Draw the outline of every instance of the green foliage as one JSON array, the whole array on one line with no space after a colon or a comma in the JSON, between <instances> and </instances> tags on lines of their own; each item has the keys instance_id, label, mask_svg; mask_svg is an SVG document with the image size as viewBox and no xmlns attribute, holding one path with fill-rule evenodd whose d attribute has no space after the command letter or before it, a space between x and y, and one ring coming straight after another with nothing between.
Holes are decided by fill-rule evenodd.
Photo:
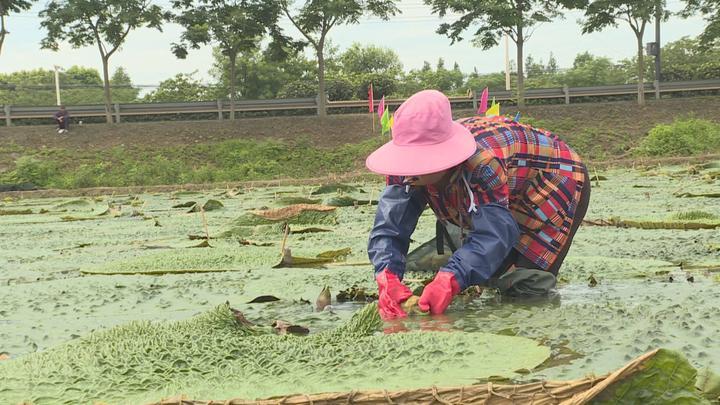
<instances>
[{"instance_id":1,"label":"green foliage","mask_svg":"<svg viewBox=\"0 0 720 405\"><path fill-rule=\"evenodd\" d=\"M166 15L160 7L144 0L62 0L48 3L45 9L40 12L41 21L41 27L47 31L45 38L40 42L43 49L58 50L61 42L67 42L74 48L90 46L98 46L104 70L104 85L106 92L104 99L106 107L106 118L109 124L113 120L110 111L112 100L112 94L108 91L111 84L109 76L109 59L124 43L127 36L131 30L142 27L146 27L161 30L162 23ZM114 79L124 81L126 75L119 75Z\"/></svg>"},{"instance_id":2,"label":"green foliage","mask_svg":"<svg viewBox=\"0 0 720 405\"><path fill-rule=\"evenodd\" d=\"M28 10L32 4L32 0L0 0L0 55L2 52L2 47L4 42L5 36L9 33L6 29L5 24L5 17L12 13L17 13L24 10Z\"/></svg>"},{"instance_id":3,"label":"green foliage","mask_svg":"<svg viewBox=\"0 0 720 405\"><path fill-rule=\"evenodd\" d=\"M47 150L21 156L15 163L14 169L0 175L0 183L13 183L30 182L42 187L67 188L195 183L254 180L288 177L301 178L333 173L342 173L358 166L360 161L382 143L378 137L358 144L349 144L333 149L320 149L309 142L301 139L292 145L277 141L260 141L239 139L207 144L195 144L149 151L116 147L109 150L88 152L57 150Z\"/></svg>"},{"instance_id":4,"label":"green foliage","mask_svg":"<svg viewBox=\"0 0 720 405\"><path fill-rule=\"evenodd\" d=\"M329 0L325 1L303 0L298 7L293 0L275 0L293 25L303 35L303 41L307 41L313 48L317 56L317 68L319 111L321 115L325 115L326 93L325 73L326 65L325 55L329 31L335 26L357 24L363 15L373 15L386 20L400 12L396 5L398 0L375 0L371 1L345 0Z\"/></svg>"},{"instance_id":5,"label":"green foliage","mask_svg":"<svg viewBox=\"0 0 720 405\"><path fill-rule=\"evenodd\" d=\"M196 72L188 74L180 73L169 79L162 81L156 89L144 96L143 101L148 102L180 102L203 101L215 100L213 91L198 80L193 77Z\"/></svg>"},{"instance_id":6,"label":"green foliage","mask_svg":"<svg viewBox=\"0 0 720 405\"><path fill-rule=\"evenodd\" d=\"M617 67L610 58L591 55L588 51L576 56L572 68L563 74L561 81L570 87L596 86L616 84L624 84L626 80L625 72Z\"/></svg>"},{"instance_id":7,"label":"green foliage","mask_svg":"<svg viewBox=\"0 0 720 405\"><path fill-rule=\"evenodd\" d=\"M720 124L707 120L692 118L678 119L670 124L661 124L652 129L642 142L637 152L642 155L655 156L688 155L720 151Z\"/></svg>"},{"instance_id":8,"label":"green foliage","mask_svg":"<svg viewBox=\"0 0 720 405\"><path fill-rule=\"evenodd\" d=\"M241 71L237 72L239 56L255 56L260 46L260 42L268 33L273 40L269 46L272 55L278 58L283 58L287 56L286 46L290 40L282 35L278 25L279 11L277 3L271 1L255 0L236 2L228 2L220 0L174 0L172 4L177 11L172 20L184 28L180 41L172 45L173 53L179 58L186 59L189 49L199 49L201 45L214 44L219 52L227 59L228 68L226 77L229 91L221 96L229 95L231 102L238 98L237 77L239 72L245 83L255 82L248 74L247 67L241 60L239 66ZM252 97L245 89L241 88L239 93L246 97Z\"/></svg>"},{"instance_id":9,"label":"green foliage","mask_svg":"<svg viewBox=\"0 0 720 405\"><path fill-rule=\"evenodd\" d=\"M684 37L676 41L667 44L663 47L661 52L663 64L662 69L662 77L664 81L678 81L711 79L720 77L720 43L707 46L701 45L701 39L697 38Z\"/></svg>"},{"instance_id":10,"label":"green foliage","mask_svg":"<svg viewBox=\"0 0 720 405\"><path fill-rule=\"evenodd\" d=\"M56 103L54 71L42 69L20 71L4 74L0 73L0 104L5 104L25 106L50 106ZM67 105L100 104L104 103L103 88L103 82L97 69L76 66L72 66L59 74L61 99L62 103ZM127 103L136 101L139 90L133 87L129 77L123 67L118 67L110 80L112 97L115 102Z\"/></svg>"},{"instance_id":11,"label":"green foliage","mask_svg":"<svg viewBox=\"0 0 720 405\"><path fill-rule=\"evenodd\" d=\"M707 24L704 30L699 37L700 43L703 47L708 47L719 44L720 36L720 3L716 0L686 0L686 7L680 14L685 17L695 16L699 14L703 15Z\"/></svg>"}]
</instances>

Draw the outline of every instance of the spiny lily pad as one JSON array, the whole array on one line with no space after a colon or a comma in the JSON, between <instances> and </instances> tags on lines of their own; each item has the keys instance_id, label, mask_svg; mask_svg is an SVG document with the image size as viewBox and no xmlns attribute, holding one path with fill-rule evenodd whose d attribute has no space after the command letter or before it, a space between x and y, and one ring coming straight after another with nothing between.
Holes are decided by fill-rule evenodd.
<instances>
[{"instance_id":1,"label":"spiny lily pad","mask_svg":"<svg viewBox=\"0 0 720 405\"><path fill-rule=\"evenodd\" d=\"M220 201L212 199L208 199L202 206L196 203L192 207L187 213L201 212L201 206L203 211L213 211L218 210L223 208L224 206Z\"/></svg>"},{"instance_id":2,"label":"spiny lily pad","mask_svg":"<svg viewBox=\"0 0 720 405\"><path fill-rule=\"evenodd\" d=\"M324 204L330 206L341 207L345 207L365 205L377 205L379 201L375 200L372 201L356 199L352 197L348 196L336 196L325 200Z\"/></svg>"},{"instance_id":3,"label":"spiny lily pad","mask_svg":"<svg viewBox=\"0 0 720 405\"><path fill-rule=\"evenodd\" d=\"M192 398L257 398L296 393L333 392L374 389L400 390L439 386L468 385L492 375L515 377L514 370L534 368L549 356L549 349L529 339L480 333L415 332L392 334L377 334L381 324L376 305L371 304L356 312L350 320L335 329L304 336L279 336L273 331L239 322L236 313L225 304L187 320L158 323L139 321L93 333L60 346L0 363L0 379L3 383L2 399L7 403L34 402L63 403L150 403L179 390ZM414 370L410 379L400 370ZM381 384L377 379L378 374L384 376ZM289 378L277 379L281 373Z\"/></svg>"},{"instance_id":4,"label":"spiny lily pad","mask_svg":"<svg viewBox=\"0 0 720 405\"><path fill-rule=\"evenodd\" d=\"M299 204L277 209L254 211L247 213L234 221L234 225L239 226L248 226L286 222L290 224L337 224L337 216L335 212L336 207L330 207L322 205Z\"/></svg>"}]
</instances>

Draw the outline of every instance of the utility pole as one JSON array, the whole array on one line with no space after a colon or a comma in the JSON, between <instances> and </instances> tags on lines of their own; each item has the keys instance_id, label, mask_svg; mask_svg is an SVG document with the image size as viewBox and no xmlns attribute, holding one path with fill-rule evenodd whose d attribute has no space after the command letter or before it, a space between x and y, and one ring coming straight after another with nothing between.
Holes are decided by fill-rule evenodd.
<instances>
[{"instance_id":1,"label":"utility pole","mask_svg":"<svg viewBox=\"0 0 720 405\"><path fill-rule=\"evenodd\" d=\"M508 91L512 90L511 89L510 70L509 47L509 37L507 33L504 34L505 50L505 72L506 90Z\"/></svg>"},{"instance_id":2,"label":"utility pole","mask_svg":"<svg viewBox=\"0 0 720 405\"><path fill-rule=\"evenodd\" d=\"M656 7L655 34L655 41L657 48L657 52L655 56L655 80L659 83L661 79L661 55L660 32L660 24L662 16L662 5L659 1Z\"/></svg>"},{"instance_id":3,"label":"utility pole","mask_svg":"<svg viewBox=\"0 0 720 405\"><path fill-rule=\"evenodd\" d=\"M54 65L55 75L55 85L56 97L57 105L60 106L61 104L60 92L59 81L59 70L61 70L61 67L57 65Z\"/></svg>"}]
</instances>

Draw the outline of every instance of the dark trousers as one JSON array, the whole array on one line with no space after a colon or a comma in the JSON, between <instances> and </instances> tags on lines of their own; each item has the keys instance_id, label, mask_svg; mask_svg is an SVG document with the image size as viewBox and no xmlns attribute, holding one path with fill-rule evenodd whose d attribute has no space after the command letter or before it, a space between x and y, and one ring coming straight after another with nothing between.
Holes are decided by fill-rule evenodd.
<instances>
[{"instance_id":1,"label":"dark trousers","mask_svg":"<svg viewBox=\"0 0 720 405\"><path fill-rule=\"evenodd\" d=\"M70 130L69 129L69 121L67 118L62 120L57 118L55 118L56 124L58 125L58 129Z\"/></svg>"},{"instance_id":2,"label":"dark trousers","mask_svg":"<svg viewBox=\"0 0 720 405\"><path fill-rule=\"evenodd\" d=\"M591 183L587 168L583 166L584 168L585 180L582 187L580 200L574 213L572 226L566 242L558 254L555 260L547 270L549 272L556 276L568 252L575 234L577 230L580 226L586 214L589 203L591 191ZM514 248L500 267L495 277L500 276L512 267L542 270L539 266L521 254Z\"/></svg>"}]
</instances>

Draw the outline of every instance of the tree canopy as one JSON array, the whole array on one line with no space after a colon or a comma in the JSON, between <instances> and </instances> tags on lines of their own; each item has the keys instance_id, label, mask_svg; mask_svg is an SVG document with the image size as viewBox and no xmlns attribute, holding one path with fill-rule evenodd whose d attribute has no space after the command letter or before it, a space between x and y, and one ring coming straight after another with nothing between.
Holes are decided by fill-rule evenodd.
<instances>
[{"instance_id":1,"label":"tree canopy","mask_svg":"<svg viewBox=\"0 0 720 405\"><path fill-rule=\"evenodd\" d=\"M41 42L42 48L58 51L61 41L68 41L72 47L77 48L89 46L97 46L102 60L106 115L107 122L112 123L111 107L112 103L112 94L110 88L109 59L124 43L131 30L141 27L148 27L160 30L166 15L159 6L151 4L150 0L62 0L50 2L40 14L42 20L41 25L47 32L45 37Z\"/></svg>"},{"instance_id":2,"label":"tree canopy","mask_svg":"<svg viewBox=\"0 0 720 405\"><path fill-rule=\"evenodd\" d=\"M11 13L16 13L24 10L28 10L32 6L32 1L28 0L0 0L0 56L2 53L2 49L5 37L9 32L6 27L6 17Z\"/></svg>"}]
</instances>

